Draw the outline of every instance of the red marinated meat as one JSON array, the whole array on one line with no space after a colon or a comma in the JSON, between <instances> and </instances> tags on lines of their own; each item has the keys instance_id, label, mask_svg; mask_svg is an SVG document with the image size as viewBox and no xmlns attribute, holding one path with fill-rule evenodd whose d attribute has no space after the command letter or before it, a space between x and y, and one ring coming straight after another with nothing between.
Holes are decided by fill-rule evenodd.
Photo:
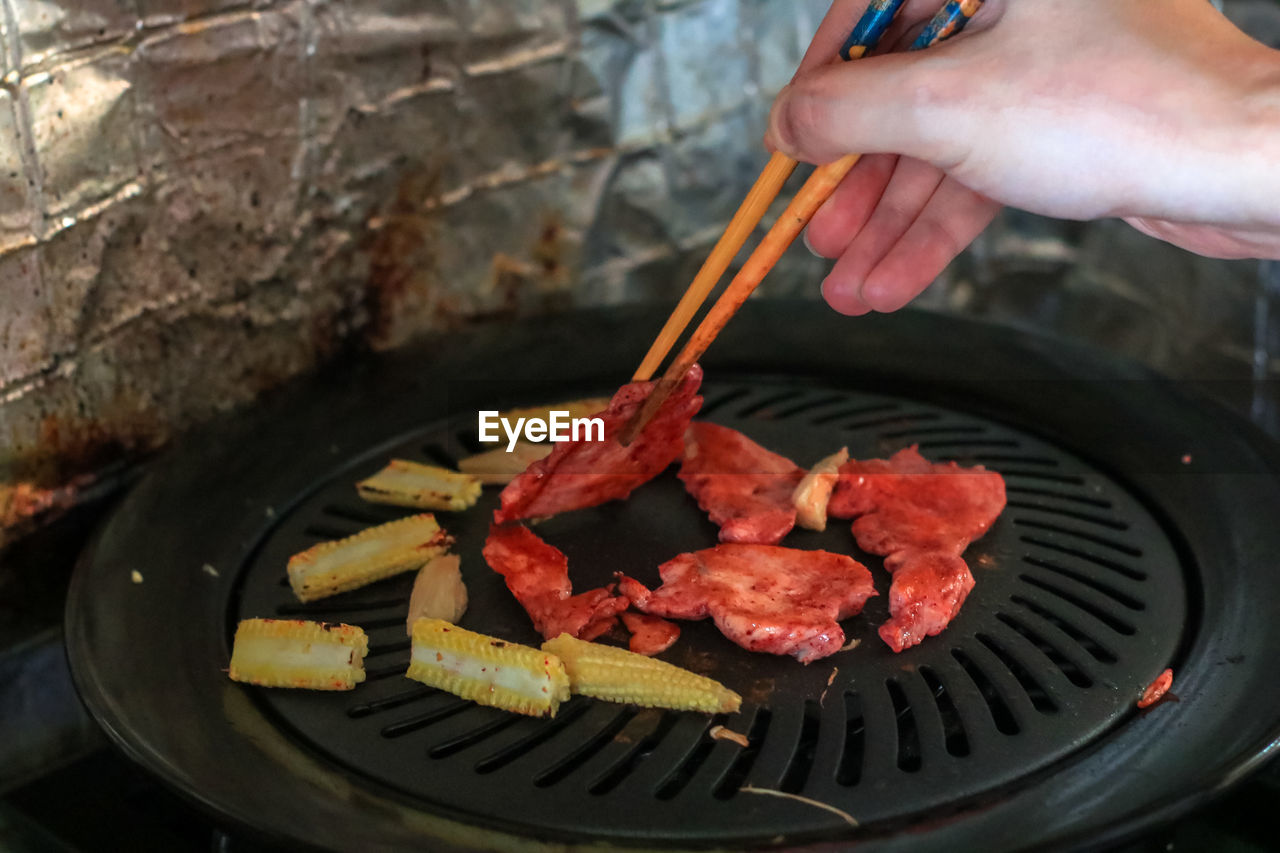
<instances>
[{"instance_id":1,"label":"red marinated meat","mask_svg":"<svg viewBox=\"0 0 1280 853\"><path fill-rule=\"evenodd\" d=\"M535 462L508 484L500 495L501 505L493 519L499 524L519 519L545 517L626 497L636 488L656 476L681 454L683 432L703 401L697 393L702 377L701 367L694 365L638 436L624 448L616 438L647 397L654 383L633 383L623 386L613 397L607 409L598 415L604 421L603 440L559 442L549 455Z\"/></svg>"},{"instance_id":2,"label":"red marinated meat","mask_svg":"<svg viewBox=\"0 0 1280 853\"><path fill-rule=\"evenodd\" d=\"M568 557L521 525L493 525L483 548L483 556L491 568L503 576L510 591L531 617L535 628L548 640L564 632L586 641L597 637L615 624L615 616L628 606L628 598L614 595L608 588L598 588L573 596L568 573Z\"/></svg>"},{"instance_id":3,"label":"red marinated meat","mask_svg":"<svg viewBox=\"0 0 1280 853\"><path fill-rule=\"evenodd\" d=\"M694 422L686 430L684 457L679 475L687 490L720 529L720 542L760 544L777 544L795 526L796 512L791 496L805 472L791 461L764 448L736 430L706 422Z\"/></svg>"},{"instance_id":4,"label":"red marinated meat","mask_svg":"<svg viewBox=\"0 0 1280 853\"><path fill-rule=\"evenodd\" d=\"M792 655L805 664L834 653L844 645L845 636L837 621L860 612L866 600L875 594L869 570L848 556L822 551L806 551L767 545L724 544L708 549L679 555L659 567L664 584L650 593L630 578L623 585L636 608L653 615L694 620L710 616L726 638L750 651Z\"/></svg>"},{"instance_id":5,"label":"red marinated meat","mask_svg":"<svg viewBox=\"0 0 1280 853\"><path fill-rule=\"evenodd\" d=\"M929 463L914 446L895 453L889 460L851 461L840 467L840 476L827 511L838 518L856 517L851 529L862 550L886 556L885 566L893 575L889 605L891 617L880 629L880 635L896 653L942 631L957 612L975 582L961 555L967 546L986 532L1006 505L1004 478L979 466L965 469L954 463Z\"/></svg>"},{"instance_id":6,"label":"red marinated meat","mask_svg":"<svg viewBox=\"0 0 1280 853\"><path fill-rule=\"evenodd\" d=\"M924 637L940 633L957 613L974 584L974 579L966 563L961 557L938 552L899 551L894 553L895 563L889 595L890 618L878 628L879 636L897 653L922 641Z\"/></svg>"},{"instance_id":7,"label":"red marinated meat","mask_svg":"<svg viewBox=\"0 0 1280 853\"><path fill-rule=\"evenodd\" d=\"M660 653L670 647L679 638L680 630L676 624L660 617L634 612L623 612L620 617L630 634L629 650L635 653L652 656Z\"/></svg>"},{"instance_id":8,"label":"red marinated meat","mask_svg":"<svg viewBox=\"0 0 1280 853\"><path fill-rule=\"evenodd\" d=\"M953 462L929 463L913 446L897 452L888 460L851 461L840 467L840 476L828 508L828 514L840 518L858 517L853 528L860 547L872 553L886 555L902 549L934 550L957 555L986 532L1005 506L1005 488L1002 476L981 467L963 468Z\"/></svg>"}]
</instances>

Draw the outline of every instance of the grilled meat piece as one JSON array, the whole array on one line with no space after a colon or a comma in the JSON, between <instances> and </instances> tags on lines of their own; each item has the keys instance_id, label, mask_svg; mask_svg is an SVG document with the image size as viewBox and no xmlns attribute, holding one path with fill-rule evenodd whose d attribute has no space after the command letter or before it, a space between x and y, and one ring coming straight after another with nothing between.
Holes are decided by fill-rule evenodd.
<instances>
[{"instance_id":1,"label":"grilled meat piece","mask_svg":"<svg viewBox=\"0 0 1280 853\"><path fill-rule=\"evenodd\" d=\"M712 423L697 422L690 424L685 434L684 457L679 475L687 490L720 529L720 542L760 544L777 544L796 524L796 509L791 496L806 473L791 461L762 447L738 431Z\"/></svg>"},{"instance_id":2,"label":"grilled meat piece","mask_svg":"<svg viewBox=\"0 0 1280 853\"><path fill-rule=\"evenodd\" d=\"M614 595L609 588L598 588L573 596L566 556L521 525L493 525L482 551L488 565L504 577L508 588L530 616L536 629L547 639L566 633L581 639L594 639L614 625L616 615L627 608L628 598Z\"/></svg>"},{"instance_id":3,"label":"grilled meat piece","mask_svg":"<svg viewBox=\"0 0 1280 853\"><path fill-rule=\"evenodd\" d=\"M558 443L549 455L533 463L505 487L500 496L501 504L493 519L499 524L520 519L545 517L626 497L636 488L659 474L680 455L682 434L703 401L697 393L702 377L701 367L694 365L640 434L626 448L619 444L616 437L642 405L653 385L649 382L624 385L613 397L607 409L597 415L604 421L603 441L574 441Z\"/></svg>"},{"instance_id":4,"label":"grilled meat piece","mask_svg":"<svg viewBox=\"0 0 1280 853\"><path fill-rule=\"evenodd\" d=\"M828 514L840 518L856 517L851 529L862 550L886 556L885 566L893 575L890 597L890 618L878 631L896 653L942 631L958 611L975 582L967 565L960 556L966 547L988 530L1005 506L1005 484L1000 474L980 467L963 468L954 463L929 463L913 446L895 453L889 460L852 460L840 467L840 477L828 507Z\"/></svg>"},{"instance_id":5,"label":"grilled meat piece","mask_svg":"<svg viewBox=\"0 0 1280 853\"><path fill-rule=\"evenodd\" d=\"M664 584L651 592L630 578L621 585L636 608L646 613L677 619L701 619L710 616L724 636L749 651L792 655L805 664L834 653L845 643L844 632L836 621L860 612L866 600L876 594L868 569L850 557L823 551L805 551L769 545L723 544L713 548L682 554L663 564L659 570Z\"/></svg>"},{"instance_id":6,"label":"grilled meat piece","mask_svg":"<svg viewBox=\"0 0 1280 853\"><path fill-rule=\"evenodd\" d=\"M631 636L628 647L631 652L648 656L657 655L671 646L679 638L680 630L674 623L656 616L633 612L623 612L620 617Z\"/></svg>"}]
</instances>

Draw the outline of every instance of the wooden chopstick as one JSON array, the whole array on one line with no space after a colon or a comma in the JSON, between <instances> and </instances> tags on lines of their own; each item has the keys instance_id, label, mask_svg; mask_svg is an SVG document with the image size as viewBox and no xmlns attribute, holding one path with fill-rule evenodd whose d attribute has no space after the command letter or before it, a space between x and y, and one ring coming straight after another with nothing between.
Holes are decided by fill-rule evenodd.
<instances>
[{"instance_id":1,"label":"wooden chopstick","mask_svg":"<svg viewBox=\"0 0 1280 853\"><path fill-rule=\"evenodd\" d=\"M766 212L797 165L796 161L781 152L775 152L739 207L656 338L633 376L632 381L646 381L651 378ZM861 57L878 42L903 4L904 0L872 0L839 52L840 57L847 61Z\"/></svg>"},{"instance_id":2,"label":"wooden chopstick","mask_svg":"<svg viewBox=\"0 0 1280 853\"><path fill-rule=\"evenodd\" d=\"M621 432L619 440L625 447L641 431L678 383L703 353L807 224L817 210L860 159L861 154L849 154L832 163L818 166L704 318L681 351L647 397L644 404ZM959 32L982 4L982 0L947 0L946 4L931 20L910 49L920 49L940 42Z\"/></svg>"}]
</instances>

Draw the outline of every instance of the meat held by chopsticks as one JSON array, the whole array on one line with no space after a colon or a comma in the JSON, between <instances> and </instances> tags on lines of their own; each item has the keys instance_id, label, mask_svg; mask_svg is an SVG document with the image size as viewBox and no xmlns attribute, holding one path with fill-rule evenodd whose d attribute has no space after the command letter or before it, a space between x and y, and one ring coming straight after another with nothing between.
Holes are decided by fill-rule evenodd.
<instances>
[{"instance_id":1,"label":"meat held by chopsticks","mask_svg":"<svg viewBox=\"0 0 1280 853\"><path fill-rule=\"evenodd\" d=\"M601 635L614 625L618 614L628 606L628 598L614 595L609 588L598 588L573 596L566 556L521 525L493 525L482 551L489 566L504 577L508 588L530 616L536 629L548 640L565 632L579 639L590 640Z\"/></svg>"},{"instance_id":2,"label":"meat held by chopsticks","mask_svg":"<svg viewBox=\"0 0 1280 853\"><path fill-rule=\"evenodd\" d=\"M791 496L806 473L790 460L766 449L738 431L708 422L691 423L685 434L684 456L679 475L687 490L720 529L720 542L759 544L777 544L796 524L796 509Z\"/></svg>"},{"instance_id":3,"label":"meat held by chopsticks","mask_svg":"<svg viewBox=\"0 0 1280 853\"><path fill-rule=\"evenodd\" d=\"M545 517L626 497L636 488L659 474L680 455L685 428L701 405L702 399L697 393L702 377L701 367L693 365L640 435L625 448L618 441L618 434L644 402L655 383L650 382L625 384L613 397L607 409L596 415L604 421L603 440L560 442L548 456L535 462L506 486L500 496L501 506L493 518L499 524L520 519Z\"/></svg>"},{"instance_id":4,"label":"meat held by chopsticks","mask_svg":"<svg viewBox=\"0 0 1280 853\"><path fill-rule=\"evenodd\" d=\"M868 569L848 556L822 551L805 551L769 545L723 544L713 548L679 555L658 568L664 584L651 592L629 577L620 584L636 608L649 614L678 619L701 619L710 616L726 638L750 651L792 655L804 664L832 654L842 647L846 638L837 620L860 613L865 601L876 594Z\"/></svg>"},{"instance_id":5,"label":"meat held by chopsticks","mask_svg":"<svg viewBox=\"0 0 1280 853\"><path fill-rule=\"evenodd\" d=\"M893 575L889 601L891 618L879 630L880 636L896 653L942 631L959 610L975 581L961 555L971 542L985 534L1005 506L1005 484L1000 474L980 467L963 468L955 463L929 463L913 445L894 454L889 460L852 460L840 467L840 477L828 507L829 515L840 518L856 517L851 529L862 550L886 556L885 566Z\"/></svg>"}]
</instances>

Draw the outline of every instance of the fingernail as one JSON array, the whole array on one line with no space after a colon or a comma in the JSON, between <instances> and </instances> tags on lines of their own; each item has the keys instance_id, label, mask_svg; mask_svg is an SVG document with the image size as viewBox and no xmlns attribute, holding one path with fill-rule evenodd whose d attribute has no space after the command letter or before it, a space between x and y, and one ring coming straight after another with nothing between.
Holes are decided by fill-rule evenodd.
<instances>
[{"instance_id":1,"label":"fingernail","mask_svg":"<svg viewBox=\"0 0 1280 853\"><path fill-rule=\"evenodd\" d=\"M769 116L766 137L775 150L782 151L788 153L789 140L785 138L779 123L782 119L783 105L792 87L789 83L779 91L772 105Z\"/></svg>"},{"instance_id":2,"label":"fingernail","mask_svg":"<svg viewBox=\"0 0 1280 853\"><path fill-rule=\"evenodd\" d=\"M814 248L810 242L808 228L806 227L802 233L802 242L805 248L815 257L823 258L823 256L818 252Z\"/></svg>"}]
</instances>

